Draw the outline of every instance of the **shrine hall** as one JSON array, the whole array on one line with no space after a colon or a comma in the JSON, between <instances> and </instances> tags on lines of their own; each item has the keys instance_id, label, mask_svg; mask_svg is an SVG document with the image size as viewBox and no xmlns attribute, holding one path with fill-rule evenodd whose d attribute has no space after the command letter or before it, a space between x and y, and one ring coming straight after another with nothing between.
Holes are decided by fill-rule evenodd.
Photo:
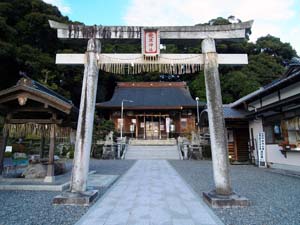
<instances>
[{"instance_id":1,"label":"shrine hall","mask_svg":"<svg viewBox=\"0 0 300 225\"><path fill-rule=\"evenodd\" d=\"M187 85L185 82L118 82L111 100L105 102L97 103L96 106L99 112L107 118L113 121L117 130L120 131L122 119L124 120L123 132L125 136L141 139L166 139L170 137L176 137L180 135L189 134L196 129L197 111L197 102L192 98ZM198 110L202 111L206 104L200 101ZM122 111L122 104L123 106L123 115L121 115Z\"/></svg>"}]
</instances>

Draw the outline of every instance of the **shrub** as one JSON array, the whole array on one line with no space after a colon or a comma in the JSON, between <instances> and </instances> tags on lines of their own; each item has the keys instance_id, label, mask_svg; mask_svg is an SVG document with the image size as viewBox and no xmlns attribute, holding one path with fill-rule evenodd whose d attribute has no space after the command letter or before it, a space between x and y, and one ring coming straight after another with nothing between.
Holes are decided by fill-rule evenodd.
<instances>
[{"instance_id":1,"label":"shrub","mask_svg":"<svg viewBox=\"0 0 300 225\"><path fill-rule=\"evenodd\" d=\"M4 155L5 158L11 158L12 156L12 152L5 152Z\"/></svg>"},{"instance_id":2,"label":"shrub","mask_svg":"<svg viewBox=\"0 0 300 225\"><path fill-rule=\"evenodd\" d=\"M68 154L68 157L71 159L75 158L74 157L74 150L75 152L74 146L70 146Z\"/></svg>"}]
</instances>

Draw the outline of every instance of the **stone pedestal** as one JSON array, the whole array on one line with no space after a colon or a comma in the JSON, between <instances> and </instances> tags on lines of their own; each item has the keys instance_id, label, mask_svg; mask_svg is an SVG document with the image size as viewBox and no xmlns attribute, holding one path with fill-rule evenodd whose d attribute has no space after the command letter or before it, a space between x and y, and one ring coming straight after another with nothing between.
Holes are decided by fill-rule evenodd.
<instances>
[{"instance_id":1,"label":"stone pedestal","mask_svg":"<svg viewBox=\"0 0 300 225\"><path fill-rule=\"evenodd\" d=\"M183 145L183 149L184 157L183 155L184 160L187 160L188 158L188 148L187 144L185 144Z\"/></svg>"},{"instance_id":2,"label":"stone pedestal","mask_svg":"<svg viewBox=\"0 0 300 225\"><path fill-rule=\"evenodd\" d=\"M62 205L74 205L89 206L92 201L98 196L98 191L96 190L88 190L90 191L80 192L65 192L62 194L55 197L54 196L53 203L53 204L57 205L61 204Z\"/></svg>"},{"instance_id":3,"label":"stone pedestal","mask_svg":"<svg viewBox=\"0 0 300 225\"><path fill-rule=\"evenodd\" d=\"M120 141L119 143L118 141L117 148L117 156L119 160L121 157L121 151L122 145L122 141Z\"/></svg>"},{"instance_id":4,"label":"stone pedestal","mask_svg":"<svg viewBox=\"0 0 300 225\"><path fill-rule=\"evenodd\" d=\"M44 182L47 183L51 183L55 182L55 176L47 176L44 178Z\"/></svg>"},{"instance_id":5,"label":"stone pedestal","mask_svg":"<svg viewBox=\"0 0 300 225\"><path fill-rule=\"evenodd\" d=\"M246 198L236 194L237 193L232 192L231 194L227 195L220 195L215 192L217 191L212 191L210 192L203 192L203 198L207 204L208 204L213 208L233 208L246 207L250 205L250 201Z\"/></svg>"}]
</instances>

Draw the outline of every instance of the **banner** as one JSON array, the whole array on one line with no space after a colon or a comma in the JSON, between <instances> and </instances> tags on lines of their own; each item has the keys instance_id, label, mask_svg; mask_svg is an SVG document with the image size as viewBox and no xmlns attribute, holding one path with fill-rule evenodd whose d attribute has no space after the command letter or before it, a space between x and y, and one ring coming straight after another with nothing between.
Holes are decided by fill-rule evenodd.
<instances>
[{"instance_id":1,"label":"banner","mask_svg":"<svg viewBox=\"0 0 300 225\"><path fill-rule=\"evenodd\" d=\"M159 30L155 29L143 29L142 38L142 52L145 57L148 57L149 60L155 60L156 58L160 53L160 43Z\"/></svg>"}]
</instances>

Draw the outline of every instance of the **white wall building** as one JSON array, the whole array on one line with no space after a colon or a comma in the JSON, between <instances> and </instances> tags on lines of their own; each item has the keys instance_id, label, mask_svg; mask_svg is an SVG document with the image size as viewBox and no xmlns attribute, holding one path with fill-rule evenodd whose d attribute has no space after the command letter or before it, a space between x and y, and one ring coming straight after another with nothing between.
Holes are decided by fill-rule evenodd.
<instances>
[{"instance_id":1,"label":"white wall building","mask_svg":"<svg viewBox=\"0 0 300 225\"><path fill-rule=\"evenodd\" d=\"M300 64L299 60L294 60L286 72L281 79L277 80L266 86L246 96L231 104L231 108L244 109L248 111L247 117L249 121L249 138L250 148L252 147L256 163L259 164L259 147L261 146L258 140L259 133L264 132L265 136L265 157L266 165L271 168L278 168L288 170L300 171Z\"/></svg>"}]
</instances>

